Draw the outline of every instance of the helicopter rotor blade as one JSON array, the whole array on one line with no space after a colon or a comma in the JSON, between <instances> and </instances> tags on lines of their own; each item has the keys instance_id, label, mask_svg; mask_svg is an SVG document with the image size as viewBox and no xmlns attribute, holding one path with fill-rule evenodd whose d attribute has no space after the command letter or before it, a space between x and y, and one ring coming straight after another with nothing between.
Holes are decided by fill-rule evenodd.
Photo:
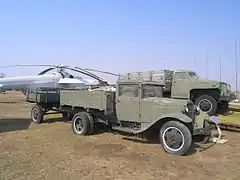
<instances>
[{"instance_id":1,"label":"helicopter rotor blade","mask_svg":"<svg viewBox=\"0 0 240 180\"><path fill-rule=\"evenodd\" d=\"M88 68L84 68L84 70L91 71L99 72L102 73L111 75L115 76L119 76L120 75L110 72L104 71L93 69Z\"/></svg>"},{"instance_id":2,"label":"helicopter rotor blade","mask_svg":"<svg viewBox=\"0 0 240 180\"><path fill-rule=\"evenodd\" d=\"M1 66L0 67L0 68L4 68L13 67L17 67L17 65L3 65Z\"/></svg>"},{"instance_id":3,"label":"helicopter rotor blade","mask_svg":"<svg viewBox=\"0 0 240 180\"><path fill-rule=\"evenodd\" d=\"M54 65L44 64L20 64L16 66L40 66L47 67L52 66Z\"/></svg>"},{"instance_id":4,"label":"helicopter rotor blade","mask_svg":"<svg viewBox=\"0 0 240 180\"><path fill-rule=\"evenodd\" d=\"M52 67L51 67L49 68L44 70L39 73L38 74L38 75L42 75L47 73L48 72L56 68Z\"/></svg>"},{"instance_id":5,"label":"helicopter rotor blade","mask_svg":"<svg viewBox=\"0 0 240 180\"><path fill-rule=\"evenodd\" d=\"M3 67L1 68L10 67L22 67L20 66L25 67L29 67L27 66L32 67L48 67L63 68L68 67L68 65L64 65L58 64L60 65L45 64L18 64L16 65L6 65L0 66L0 68Z\"/></svg>"},{"instance_id":6,"label":"helicopter rotor blade","mask_svg":"<svg viewBox=\"0 0 240 180\"><path fill-rule=\"evenodd\" d=\"M84 74L93 78L99 81L100 84L104 85L108 85L108 83L107 82L102 80L103 79L99 77L81 68L75 67L76 68L69 67L65 68L79 73L80 73Z\"/></svg>"},{"instance_id":7,"label":"helicopter rotor blade","mask_svg":"<svg viewBox=\"0 0 240 180\"><path fill-rule=\"evenodd\" d=\"M102 78L92 73L85 69L78 67L73 67L77 69L85 72L92 76L94 76L96 78L103 80Z\"/></svg>"}]
</instances>

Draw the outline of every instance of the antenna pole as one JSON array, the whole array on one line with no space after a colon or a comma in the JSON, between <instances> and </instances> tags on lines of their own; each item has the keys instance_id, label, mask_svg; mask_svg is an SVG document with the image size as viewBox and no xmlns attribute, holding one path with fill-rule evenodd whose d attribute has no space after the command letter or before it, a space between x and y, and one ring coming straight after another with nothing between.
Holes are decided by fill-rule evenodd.
<instances>
[{"instance_id":1,"label":"antenna pole","mask_svg":"<svg viewBox=\"0 0 240 180\"><path fill-rule=\"evenodd\" d=\"M195 68L197 65L197 56L194 56L194 61L193 59L194 63Z\"/></svg>"},{"instance_id":2,"label":"antenna pole","mask_svg":"<svg viewBox=\"0 0 240 180\"><path fill-rule=\"evenodd\" d=\"M221 72L222 74L221 70L222 72L222 67L221 62L222 60L220 55L220 83L221 81L222 77L221 79Z\"/></svg>"},{"instance_id":3,"label":"antenna pole","mask_svg":"<svg viewBox=\"0 0 240 180\"><path fill-rule=\"evenodd\" d=\"M237 40L235 40L235 52L236 66L235 64L236 72L236 94L238 91L238 60L237 47Z\"/></svg>"},{"instance_id":4,"label":"antenna pole","mask_svg":"<svg viewBox=\"0 0 240 180\"><path fill-rule=\"evenodd\" d=\"M208 80L208 47L206 50L206 77Z\"/></svg>"}]
</instances>

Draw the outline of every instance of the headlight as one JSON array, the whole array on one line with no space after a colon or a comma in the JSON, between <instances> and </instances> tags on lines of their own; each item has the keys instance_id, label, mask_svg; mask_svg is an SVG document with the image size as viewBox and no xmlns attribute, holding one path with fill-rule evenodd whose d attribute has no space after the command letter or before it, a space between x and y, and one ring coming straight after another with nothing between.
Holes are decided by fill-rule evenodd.
<instances>
[{"instance_id":1,"label":"headlight","mask_svg":"<svg viewBox=\"0 0 240 180\"><path fill-rule=\"evenodd\" d=\"M195 118L196 113L195 106L192 102L189 102L185 104L183 109L183 113L187 115L189 117L194 120Z\"/></svg>"},{"instance_id":2,"label":"headlight","mask_svg":"<svg viewBox=\"0 0 240 180\"><path fill-rule=\"evenodd\" d=\"M187 112L188 114L189 110L187 105L184 105L184 109L186 113Z\"/></svg>"},{"instance_id":3,"label":"headlight","mask_svg":"<svg viewBox=\"0 0 240 180\"><path fill-rule=\"evenodd\" d=\"M195 105L195 110L196 112L200 112L200 107L197 105Z\"/></svg>"}]
</instances>

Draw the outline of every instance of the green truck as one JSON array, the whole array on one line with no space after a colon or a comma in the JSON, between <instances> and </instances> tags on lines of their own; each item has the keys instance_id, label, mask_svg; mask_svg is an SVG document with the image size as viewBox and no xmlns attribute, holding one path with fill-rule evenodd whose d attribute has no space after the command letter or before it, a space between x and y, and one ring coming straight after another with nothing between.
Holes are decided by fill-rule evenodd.
<instances>
[{"instance_id":1,"label":"green truck","mask_svg":"<svg viewBox=\"0 0 240 180\"><path fill-rule=\"evenodd\" d=\"M150 71L138 72L124 73L120 74L120 77L124 77L127 79L139 79L144 78L149 81L153 80L158 81L164 84L164 94L170 98L177 99L189 99L193 101L197 105L198 105L201 110L211 116L216 114L218 112L226 112L228 109L228 105L231 98L231 86L225 83L206 79L201 79L194 71L186 70L174 70L176 71L168 70L159 70L155 71Z\"/></svg>"},{"instance_id":2,"label":"green truck","mask_svg":"<svg viewBox=\"0 0 240 180\"><path fill-rule=\"evenodd\" d=\"M163 92L164 84L155 80L137 79L133 79L119 77L115 86L107 85L92 86L70 89L64 88L52 94L44 93L46 91L27 93L28 99L36 102L32 109L31 113L32 121L36 123L41 123L46 112L50 109L54 109L60 112L71 120L72 124L72 130L75 134L83 136L93 134L98 123L108 125L112 130L138 135L137 134L145 135L150 133L159 138L160 143L165 151L171 154L178 155L183 155L188 152L193 142L193 137L198 136L204 142L208 141L211 136L211 130L208 122L212 119L205 113L200 111L197 107L191 100L177 99L173 99L165 96ZM29 96L32 93L36 94Z\"/></svg>"}]
</instances>

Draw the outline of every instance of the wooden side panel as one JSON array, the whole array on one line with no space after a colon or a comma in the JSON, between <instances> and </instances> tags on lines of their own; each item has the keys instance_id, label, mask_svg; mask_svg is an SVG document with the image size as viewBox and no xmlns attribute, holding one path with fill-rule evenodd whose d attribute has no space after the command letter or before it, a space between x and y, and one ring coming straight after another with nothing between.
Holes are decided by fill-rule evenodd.
<instances>
[{"instance_id":1,"label":"wooden side panel","mask_svg":"<svg viewBox=\"0 0 240 180\"><path fill-rule=\"evenodd\" d=\"M29 101L39 103L55 104L59 104L60 98L58 89L44 88L46 89L29 89L26 96L26 100Z\"/></svg>"},{"instance_id":2,"label":"wooden side panel","mask_svg":"<svg viewBox=\"0 0 240 180\"><path fill-rule=\"evenodd\" d=\"M60 90L60 104L63 105L67 105L77 107L91 108L96 109L105 110L106 108L106 96L104 91L91 91L79 89L62 89L64 90Z\"/></svg>"}]
</instances>

